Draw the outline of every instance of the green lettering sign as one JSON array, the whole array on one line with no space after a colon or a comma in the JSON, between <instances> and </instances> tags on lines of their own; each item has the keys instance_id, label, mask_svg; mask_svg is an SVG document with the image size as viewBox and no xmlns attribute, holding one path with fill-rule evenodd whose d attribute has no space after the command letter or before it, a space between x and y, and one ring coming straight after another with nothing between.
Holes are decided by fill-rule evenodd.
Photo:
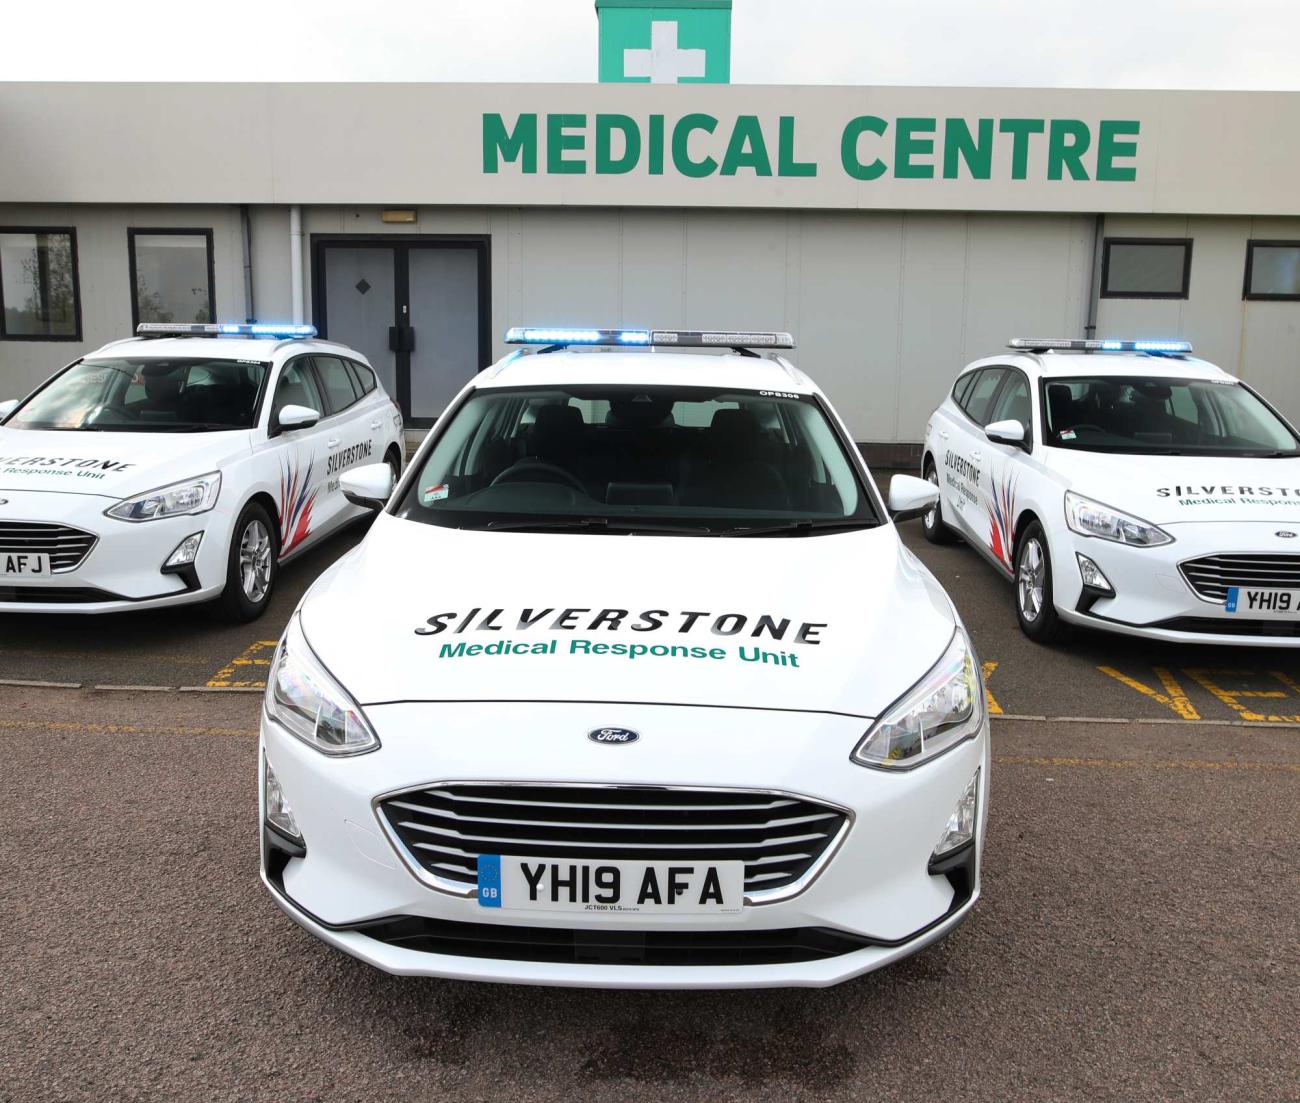
<instances>
[{"instance_id":1,"label":"green lettering sign","mask_svg":"<svg viewBox=\"0 0 1300 1103\"><path fill-rule=\"evenodd\" d=\"M1053 119L1050 124L1048 144L1047 175L1049 180L1062 180L1062 170L1068 171L1072 180L1088 180L1089 176L1082 162L1082 156L1088 149L1091 143L1091 135L1087 124L1079 120L1065 119Z\"/></svg>"},{"instance_id":2,"label":"green lettering sign","mask_svg":"<svg viewBox=\"0 0 1300 1103\"><path fill-rule=\"evenodd\" d=\"M999 131L1013 135L1012 160L1012 180L1023 180L1027 178L1029 139L1030 135L1045 132L1045 123L1043 119L1012 118L1000 120Z\"/></svg>"},{"instance_id":3,"label":"green lettering sign","mask_svg":"<svg viewBox=\"0 0 1300 1103\"><path fill-rule=\"evenodd\" d=\"M537 114L520 114L513 132L508 132L500 114L484 114L483 119L483 172L488 173L498 173L500 157L509 162L521 160L523 173L534 174L537 170Z\"/></svg>"},{"instance_id":4,"label":"green lettering sign","mask_svg":"<svg viewBox=\"0 0 1300 1103\"><path fill-rule=\"evenodd\" d=\"M1132 181L1136 179L1136 168L1132 166L1117 166L1113 163L1117 157L1135 157L1137 147L1136 141L1119 141L1120 135L1131 135L1135 137L1139 134L1140 124L1138 120L1104 120L1099 123L1097 147L1097 161L1095 179L1099 181Z\"/></svg>"},{"instance_id":5,"label":"green lettering sign","mask_svg":"<svg viewBox=\"0 0 1300 1103\"><path fill-rule=\"evenodd\" d=\"M631 172L639 161L641 149L640 129L631 117L620 114L597 114L595 121L595 173L600 174L621 174ZM621 133L623 146L622 157L614 158L612 151L612 136L615 131Z\"/></svg>"},{"instance_id":6,"label":"green lettering sign","mask_svg":"<svg viewBox=\"0 0 1300 1103\"><path fill-rule=\"evenodd\" d=\"M895 137L895 163L894 174L896 178L911 179L929 179L934 177L934 166L930 164L914 164L911 157L932 155L934 150L934 138L917 137L918 134L933 134L936 129L936 119L921 117L901 117L896 120Z\"/></svg>"},{"instance_id":7,"label":"green lettering sign","mask_svg":"<svg viewBox=\"0 0 1300 1103\"><path fill-rule=\"evenodd\" d=\"M869 115L856 117L845 127L841 142L841 158L844 169L854 179L865 181L878 179L886 172L887 167L883 161L878 158L867 164L862 163L858 155L859 139L865 133L871 133L881 137L885 134L888 124L881 118Z\"/></svg>"},{"instance_id":8,"label":"green lettering sign","mask_svg":"<svg viewBox=\"0 0 1300 1103\"><path fill-rule=\"evenodd\" d=\"M813 162L801 162L796 160L794 154L794 142L795 120L794 116L781 116L779 120L778 143L778 175L784 177L811 177L817 175L817 164Z\"/></svg>"},{"instance_id":9,"label":"green lettering sign","mask_svg":"<svg viewBox=\"0 0 1300 1103\"><path fill-rule=\"evenodd\" d=\"M992 172L992 158L994 134L994 121L991 117L978 119L978 139L974 138L965 118L946 118L944 136L943 177L947 179L957 179L959 175L959 159L964 162L972 179L990 180Z\"/></svg>"},{"instance_id":10,"label":"green lettering sign","mask_svg":"<svg viewBox=\"0 0 1300 1103\"><path fill-rule=\"evenodd\" d=\"M689 152L689 138L694 131L701 131L711 134L716 130L718 120L710 115L699 113L688 113L680 118L674 127L672 138L672 157L674 166L681 175L692 178L700 178L710 176L718 170L718 162L710 155L698 161L691 160Z\"/></svg>"},{"instance_id":11,"label":"green lettering sign","mask_svg":"<svg viewBox=\"0 0 1300 1103\"><path fill-rule=\"evenodd\" d=\"M739 168L751 168L757 176L772 176L772 170L758 116L743 115L737 118L721 166L721 175L734 176Z\"/></svg>"},{"instance_id":12,"label":"green lettering sign","mask_svg":"<svg viewBox=\"0 0 1300 1103\"><path fill-rule=\"evenodd\" d=\"M587 116L582 114L552 114L547 116L547 173L552 174L584 174L586 170L585 160L573 160L564 157L566 150L580 151L585 148L585 133L566 133L570 130L586 128Z\"/></svg>"}]
</instances>

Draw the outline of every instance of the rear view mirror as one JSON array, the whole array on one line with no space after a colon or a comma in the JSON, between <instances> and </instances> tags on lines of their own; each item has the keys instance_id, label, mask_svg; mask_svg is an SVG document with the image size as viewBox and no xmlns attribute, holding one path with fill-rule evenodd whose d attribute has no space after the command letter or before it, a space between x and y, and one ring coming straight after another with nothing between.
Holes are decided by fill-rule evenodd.
<instances>
[{"instance_id":1,"label":"rear view mirror","mask_svg":"<svg viewBox=\"0 0 1300 1103\"><path fill-rule=\"evenodd\" d=\"M348 471L340 475L340 487L346 499L352 504L370 509L380 510L386 505L394 486L393 470L386 462L362 466Z\"/></svg>"},{"instance_id":2,"label":"rear view mirror","mask_svg":"<svg viewBox=\"0 0 1300 1103\"><path fill-rule=\"evenodd\" d=\"M909 475L901 474L892 476L889 486L887 506L892 518L896 522L920 516L932 509L939 502L939 491L937 486L927 480Z\"/></svg>"},{"instance_id":3,"label":"rear view mirror","mask_svg":"<svg viewBox=\"0 0 1300 1103\"><path fill-rule=\"evenodd\" d=\"M283 431L310 428L319 422L321 416L319 412L308 407L290 404L283 407L277 415L277 428Z\"/></svg>"},{"instance_id":4,"label":"rear view mirror","mask_svg":"<svg viewBox=\"0 0 1300 1103\"><path fill-rule=\"evenodd\" d=\"M985 430L986 437L992 442L1015 447L1024 448L1026 441L1025 427L1022 423L1015 420L1005 420L989 424Z\"/></svg>"},{"instance_id":5,"label":"rear view mirror","mask_svg":"<svg viewBox=\"0 0 1300 1103\"><path fill-rule=\"evenodd\" d=\"M4 419L17 408L20 400L14 399L0 402L0 419Z\"/></svg>"}]
</instances>

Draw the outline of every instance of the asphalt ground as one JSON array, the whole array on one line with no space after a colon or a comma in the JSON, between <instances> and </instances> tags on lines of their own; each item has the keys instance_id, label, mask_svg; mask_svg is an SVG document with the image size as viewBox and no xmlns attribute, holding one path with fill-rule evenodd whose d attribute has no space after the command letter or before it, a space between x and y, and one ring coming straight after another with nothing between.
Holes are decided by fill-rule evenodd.
<instances>
[{"instance_id":1,"label":"asphalt ground","mask_svg":"<svg viewBox=\"0 0 1300 1103\"><path fill-rule=\"evenodd\" d=\"M888 969L827 990L661 993L534 989L391 977L321 944L284 917L258 882L257 869L255 696L0 688L0 733L7 753L0 777L0 957L4 1025L0 1033L0 1102L81 1100L765 1100L1283 1100L1300 1098L1300 926L1294 841L1300 829L1300 749L1294 729L1187 724L1142 726L997 719L983 896L970 919L943 943Z\"/></svg>"}]
</instances>

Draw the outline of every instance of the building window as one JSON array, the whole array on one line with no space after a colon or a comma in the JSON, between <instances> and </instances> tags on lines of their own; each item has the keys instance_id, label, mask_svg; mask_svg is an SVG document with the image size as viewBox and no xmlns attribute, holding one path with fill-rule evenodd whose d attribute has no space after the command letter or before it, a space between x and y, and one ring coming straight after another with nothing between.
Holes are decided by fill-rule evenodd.
<instances>
[{"instance_id":1,"label":"building window","mask_svg":"<svg viewBox=\"0 0 1300 1103\"><path fill-rule=\"evenodd\" d=\"M1104 244L1101 295L1107 298L1158 298L1187 299L1189 290L1192 240L1166 238L1144 239L1107 238Z\"/></svg>"},{"instance_id":2,"label":"building window","mask_svg":"<svg viewBox=\"0 0 1300 1103\"><path fill-rule=\"evenodd\" d=\"M75 230L70 229L0 228L0 339L23 340L57 340L80 341L81 325Z\"/></svg>"},{"instance_id":3,"label":"building window","mask_svg":"<svg viewBox=\"0 0 1300 1103\"><path fill-rule=\"evenodd\" d=\"M1300 241L1249 241L1247 245L1244 298L1268 300L1300 300Z\"/></svg>"},{"instance_id":4,"label":"building window","mask_svg":"<svg viewBox=\"0 0 1300 1103\"><path fill-rule=\"evenodd\" d=\"M138 229L128 231L133 326L143 322L180 323L206 323L214 320L213 237L211 230Z\"/></svg>"}]
</instances>

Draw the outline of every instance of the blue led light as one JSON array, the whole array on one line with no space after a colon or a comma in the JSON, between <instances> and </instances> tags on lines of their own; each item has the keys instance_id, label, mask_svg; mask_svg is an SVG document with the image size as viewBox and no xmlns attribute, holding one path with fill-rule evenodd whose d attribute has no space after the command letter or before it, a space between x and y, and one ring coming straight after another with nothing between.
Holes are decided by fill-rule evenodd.
<instances>
[{"instance_id":1,"label":"blue led light","mask_svg":"<svg viewBox=\"0 0 1300 1103\"><path fill-rule=\"evenodd\" d=\"M619 333L618 337L619 343L630 344L649 344L651 339L650 331L646 330L624 330Z\"/></svg>"},{"instance_id":2,"label":"blue led light","mask_svg":"<svg viewBox=\"0 0 1300 1103\"><path fill-rule=\"evenodd\" d=\"M1138 340L1133 342L1133 347L1136 351L1153 352L1190 352L1191 346L1189 342L1172 340Z\"/></svg>"},{"instance_id":3,"label":"blue led light","mask_svg":"<svg viewBox=\"0 0 1300 1103\"><path fill-rule=\"evenodd\" d=\"M1123 342L1119 340L1111 339L1101 341L1101 346L1103 350L1112 351L1120 351L1123 347Z\"/></svg>"}]
</instances>

